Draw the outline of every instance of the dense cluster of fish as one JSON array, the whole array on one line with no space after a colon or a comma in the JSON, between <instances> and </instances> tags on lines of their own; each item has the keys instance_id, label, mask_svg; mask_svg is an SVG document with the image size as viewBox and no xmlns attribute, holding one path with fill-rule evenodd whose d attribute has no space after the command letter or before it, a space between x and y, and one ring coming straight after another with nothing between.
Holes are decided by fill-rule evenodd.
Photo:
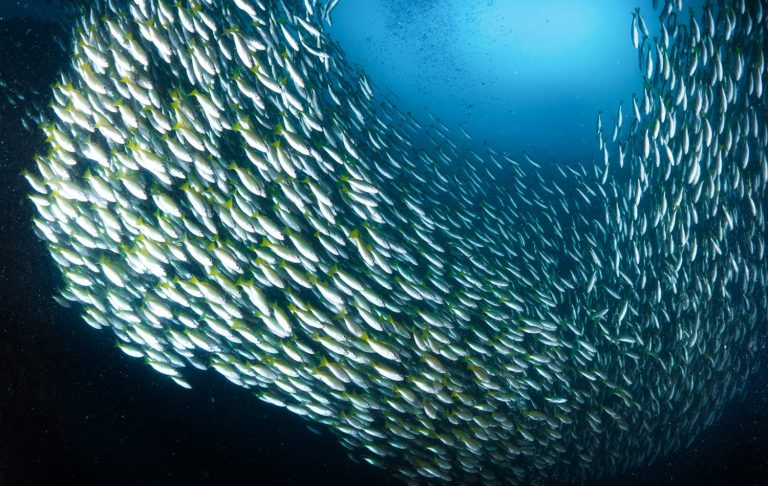
<instances>
[{"instance_id":1,"label":"dense cluster of fish","mask_svg":"<svg viewBox=\"0 0 768 486\"><path fill-rule=\"evenodd\" d=\"M54 86L50 112L42 125L50 150L37 158L37 172L27 175L35 208L34 230L45 239L66 283L58 299L79 303L90 326L113 330L120 348L186 388L185 368L212 369L266 401L329 427L355 456L388 469L406 481L511 482L571 482L644 464L689 442L716 418L758 365L757 352L765 339L766 286L765 231L768 131L764 90L768 26L764 1L732 0L685 16L681 0L669 0L660 8L660 35L652 37L639 11L632 16L632 41L639 52L645 87L626 111L620 105L612 133L598 120L599 157L594 165L547 167L527 157L466 149L436 117L426 127L375 95L369 79L350 66L322 28L337 3L312 0L135 0L126 6L107 0L85 9L76 27L71 62Z\"/></svg>"}]
</instances>

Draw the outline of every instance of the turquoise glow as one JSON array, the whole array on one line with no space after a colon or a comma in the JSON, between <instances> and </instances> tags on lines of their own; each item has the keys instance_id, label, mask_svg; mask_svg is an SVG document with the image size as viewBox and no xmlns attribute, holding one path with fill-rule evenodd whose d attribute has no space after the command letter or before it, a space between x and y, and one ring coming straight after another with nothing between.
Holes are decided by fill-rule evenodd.
<instances>
[{"instance_id":1,"label":"turquoise glow","mask_svg":"<svg viewBox=\"0 0 768 486\"><path fill-rule=\"evenodd\" d=\"M653 35L658 22L650 1L592 0L342 0L334 15L332 33L353 61L369 74L378 87L395 95L398 106L425 121L427 108L452 128L463 127L473 136L475 146L483 143L518 154L523 150L544 161L590 160L596 151L595 130L598 111L603 111L603 125L611 131L619 102L642 90L642 79L638 63L638 55L631 42L632 13L638 5Z\"/></svg>"}]
</instances>

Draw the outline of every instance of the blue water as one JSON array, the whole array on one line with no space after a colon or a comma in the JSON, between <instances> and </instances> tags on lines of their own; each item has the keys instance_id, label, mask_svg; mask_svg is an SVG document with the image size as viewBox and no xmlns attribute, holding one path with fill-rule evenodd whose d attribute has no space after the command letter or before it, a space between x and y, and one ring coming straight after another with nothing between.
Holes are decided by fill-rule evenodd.
<instances>
[{"instance_id":1,"label":"blue water","mask_svg":"<svg viewBox=\"0 0 768 486\"><path fill-rule=\"evenodd\" d=\"M519 154L522 150L543 161L591 160L596 150L595 130L598 111L603 110L603 124L610 130L616 117L616 108L621 100L630 101L632 93L643 92L637 52L631 41L631 13L639 6L652 35L656 35L658 24L650 1L602 0L438 0L355 0L341 2L334 12L332 33L352 61L360 66L380 89L391 92L400 108L411 112L421 120L428 121L427 109L452 128L462 127L472 136L474 144L488 143L491 147ZM705 2L697 0L686 4L698 9Z\"/></svg>"},{"instance_id":2,"label":"blue water","mask_svg":"<svg viewBox=\"0 0 768 486\"><path fill-rule=\"evenodd\" d=\"M90 333L76 313L55 307L50 297L55 285L41 243L31 236L26 186L18 174L29 165L33 151L26 134L10 130L11 122L0 113L0 166L5 180L14 181L14 187L4 190L0 227L22 236L7 238L3 244L1 301L8 321L3 330L2 362L8 364L0 388L9 392L0 435L10 447L0 447L0 485L7 471L78 480L85 478L122 484L166 482L219 484L247 480L259 484L276 477L284 484L372 484L392 480L380 471L352 463L332 437L308 432L298 418L269 408L216 376L202 375L195 391L186 394L165 382L141 363L126 361L106 334ZM398 106L427 122L427 108L451 127L464 127L476 141L514 152L525 150L545 162L591 158L595 150L595 123L597 111L604 110L603 124L610 128L618 102L643 88L630 35L631 11L636 4L649 13L650 2L563 0L526 1L498 0L344 0L335 13L333 33L352 60L370 75L380 90L391 93ZM765 408L766 375L761 376L744 405L730 407L721 421L686 449L646 469L606 480L606 484L734 484L767 478ZM0 0L0 19L27 17L56 18L50 5L31 2ZM43 64L28 47L5 68L8 73L25 73Z\"/></svg>"},{"instance_id":3,"label":"blue water","mask_svg":"<svg viewBox=\"0 0 768 486\"><path fill-rule=\"evenodd\" d=\"M0 0L0 21L4 21L21 18L32 18L37 20L56 21L59 17L61 12L57 5L40 0Z\"/></svg>"}]
</instances>

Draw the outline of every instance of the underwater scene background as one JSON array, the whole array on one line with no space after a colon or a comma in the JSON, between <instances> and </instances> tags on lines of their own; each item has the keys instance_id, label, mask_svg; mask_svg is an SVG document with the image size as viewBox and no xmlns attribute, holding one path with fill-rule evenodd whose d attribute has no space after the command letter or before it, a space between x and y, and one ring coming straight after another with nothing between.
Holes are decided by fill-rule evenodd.
<instances>
[{"instance_id":1,"label":"underwater scene background","mask_svg":"<svg viewBox=\"0 0 768 486\"><path fill-rule=\"evenodd\" d=\"M703 2L558 2L360 0L336 2L181 2L96 2L96 15L46 3L0 3L0 178L3 182L0 301L3 311L0 428L0 483L17 484L83 481L291 484L398 484L415 481L623 484L764 484L768 477L764 351L765 329L765 98L756 94L766 27L759 2L716 3L710 29ZM689 7L701 24L698 50L664 48L659 11L675 12L686 25ZM153 228L186 254L154 269ZM77 95L63 101L72 85L91 103L116 103L82 124L70 114L84 109ZM687 82L686 105L657 62L668 52L667 64ZM246 42L259 69L249 69L234 38L265 33L265 40ZM40 228L59 197L67 224ZM679 133L687 129L703 168L690 161ZM135 34L109 41L111 16ZM332 40L313 43L312 25L323 27ZM109 213L119 218L122 234L109 236ZM339 61L335 71L323 66L326 51ZM88 222L91 217L98 237L89 249ZM132 97L139 122L122 111ZM252 209L244 222L226 211ZM209 73L204 65L212 50L220 49ZM619 103L625 125L614 137ZM267 306L261 306L250 285L263 290ZM195 153L212 165L210 182ZM690 52L708 61L692 70ZM721 75L706 39L726 67ZM632 13L640 7L648 37ZM146 72L149 85L126 78ZM341 423L362 407L362 420ZM723 203L700 203L708 192ZM200 254L181 241L198 241ZM266 365L259 375L247 363Z\"/></svg>"}]
</instances>

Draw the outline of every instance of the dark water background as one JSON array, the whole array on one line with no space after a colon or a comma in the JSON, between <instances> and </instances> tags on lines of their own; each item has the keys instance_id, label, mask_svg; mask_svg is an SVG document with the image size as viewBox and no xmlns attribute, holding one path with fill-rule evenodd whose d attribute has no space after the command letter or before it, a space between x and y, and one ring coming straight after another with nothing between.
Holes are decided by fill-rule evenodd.
<instances>
[{"instance_id":1,"label":"dark water background","mask_svg":"<svg viewBox=\"0 0 768 486\"><path fill-rule=\"evenodd\" d=\"M69 479L80 484L278 484L349 485L398 484L383 471L348 460L346 452L328 432L312 433L301 419L286 411L260 402L250 393L231 384L218 374L189 371L193 390L183 390L139 361L128 358L115 347L111 332L93 330L79 318L77 309L65 309L54 303L51 297L61 280L49 255L31 229L32 204L26 199L27 187L20 171L32 168L32 155L43 146L41 135L24 132L18 122L22 112L0 96L0 337L0 485L61 484ZM688 449L658 460L654 465L595 483L607 485L633 485L768 484L768 375L762 373L751 383L743 401L729 405L722 419L699 436ZM59 33L54 23L20 17L53 18L52 14L31 4L0 0L0 79L40 89L42 101L64 58L53 39Z\"/></svg>"}]
</instances>

